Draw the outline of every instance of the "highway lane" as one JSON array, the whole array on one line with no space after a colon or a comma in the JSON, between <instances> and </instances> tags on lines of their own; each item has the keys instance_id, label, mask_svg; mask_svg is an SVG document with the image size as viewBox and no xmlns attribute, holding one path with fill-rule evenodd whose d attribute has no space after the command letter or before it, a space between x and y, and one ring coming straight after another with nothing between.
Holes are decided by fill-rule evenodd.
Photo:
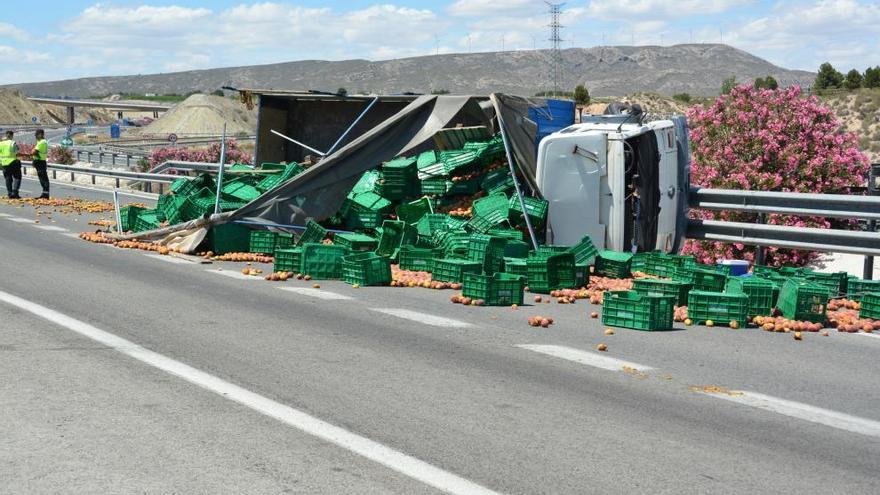
<instances>
[{"instance_id":1,"label":"highway lane","mask_svg":"<svg viewBox=\"0 0 880 495\"><path fill-rule=\"evenodd\" d=\"M17 265L7 267L0 289L38 302L262 394L291 405L496 490L515 493L566 492L717 492L818 490L857 492L877 491L869 458L877 452L876 438L721 401L688 391L689 384L712 384L763 392L876 420L876 372L869 366L878 349L874 338L836 335L795 343L791 338L752 331L692 330L657 335L620 330L612 337L601 336L601 325L586 318L587 305L540 307L560 321L552 330L534 331L522 322L532 309L454 307L447 302L448 292L396 289L353 289L335 282L321 282L322 291L352 298L334 302L279 290L279 284L221 276L208 271L218 267L168 263L133 252L89 244L23 223L0 220L0 238ZM518 348L523 344L552 344L590 351L599 339L609 343L612 356L654 367L646 375L601 370ZM446 328L418 324L371 310L393 306L470 323L470 328ZM21 210L0 206L0 212L21 215Z\"/></svg>"}]
</instances>

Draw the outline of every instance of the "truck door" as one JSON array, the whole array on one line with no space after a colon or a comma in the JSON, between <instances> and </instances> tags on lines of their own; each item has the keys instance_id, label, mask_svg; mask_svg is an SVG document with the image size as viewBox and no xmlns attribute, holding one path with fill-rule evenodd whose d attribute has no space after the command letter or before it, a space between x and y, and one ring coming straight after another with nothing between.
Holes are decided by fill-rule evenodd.
<instances>
[{"instance_id":1,"label":"truck door","mask_svg":"<svg viewBox=\"0 0 880 495\"><path fill-rule=\"evenodd\" d=\"M656 249L668 252L674 250L676 242L676 224L679 212L678 203L679 198L678 175L679 171L678 166L677 145L673 127L671 127L657 130L656 133L660 158L659 171L660 209L658 221Z\"/></svg>"},{"instance_id":2,"label":"truck door","mask_svg":"<svg viewBox=\"0 0 880 495\"><path fill-rule=\"evenodd\" d=\"M602 218L608 218L608 210L612 207L607 177L607 135L601 132L558 133L544 139L539 146L538 171L537 181L544 198L549 201L547 243L568 246L576 244L586 235L590 236L595 246L604 250L606 243L606 226L602 222Z\"/></svg>"}]
</instances>

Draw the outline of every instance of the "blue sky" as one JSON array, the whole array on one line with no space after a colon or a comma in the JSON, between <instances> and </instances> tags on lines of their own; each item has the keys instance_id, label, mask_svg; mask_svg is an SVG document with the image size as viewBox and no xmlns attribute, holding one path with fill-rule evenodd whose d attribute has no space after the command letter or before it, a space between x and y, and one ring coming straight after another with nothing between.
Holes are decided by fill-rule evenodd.
<instances>
[{"instance_id":1,"label":"blue sky","mask_svg":"<svg viewBox=\"0 0 880 495\"><path fill-rule=\"evenodd\" d=\"M320 1L152 0L10 2L6 0L0 27L0 54L6 70L0 72L0 84L91 76L148 73L312 59L338 60L358 58L377 60L440 53L548 48L546 4L539 0L450 0L439 2L418 0L372 1L368 0ZM826 60L843 70L880 65L880 3L873 0L583 0L567 2L563 16L565 48L607 45L651 45L722 41L789 68L813 70Z\"/></svg>"}]
</instances>

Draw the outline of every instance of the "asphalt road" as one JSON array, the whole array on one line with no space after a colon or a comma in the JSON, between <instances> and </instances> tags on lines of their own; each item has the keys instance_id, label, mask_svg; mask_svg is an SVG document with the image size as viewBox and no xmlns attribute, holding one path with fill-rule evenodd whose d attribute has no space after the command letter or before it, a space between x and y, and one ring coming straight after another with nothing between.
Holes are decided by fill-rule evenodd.
<instances>
[{"instance_id":1,"label":"asphalt road","mask_svg":"<svg viewBox=\"0 0 880 495\"><path fill-rule=\"evenodd\" d=\"M338 281L275 283L240 275L241 263L201 264L87 243L73 237L95 216L35 215L32 207L0 203L0 370L2 374L0 419L9 431L0 441L0 492L418 493L494 491L512 493L878 493L877 458L880 448L879 338L869 335L807 334L800 343L787 334L699 327L654 333L618 329L611 337L587 314L599 306L543 304L518 309L462 307L448 302L451 291L385 288L354 289ZM526 317L540 313L557 319L549 330L528 327ZM54 196L110 197L100 193L55 186ZM700 393L706 386L746 392L742 394ZM281 408L307 416L312 423L295 422ZM342 429L336 438L325 435L329 427ZM24 183L27 194L38 192L33 182ZM609 345L606 354L595 350L599 342Z\"/></svg>"}]
</instances>

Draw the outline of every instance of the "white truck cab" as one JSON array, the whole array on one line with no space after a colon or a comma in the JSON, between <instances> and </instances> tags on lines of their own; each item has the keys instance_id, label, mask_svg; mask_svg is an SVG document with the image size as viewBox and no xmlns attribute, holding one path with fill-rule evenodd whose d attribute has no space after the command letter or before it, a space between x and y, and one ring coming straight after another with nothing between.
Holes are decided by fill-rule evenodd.
<instances>
[{"instance_id":1,"label":"white truck cab","mask_svg":"<svg viewBox=\"0 0 880 495\"><path fill-rule=\"evenodd\" d=\"M538 189L549 204L546 238L548 244L573 246L588 234L597 248L621 251L677 251L683 238L689 165L686 125L669 120L658 120L643 124L630 115L584 116L583 121L544 138L539 144L536 177Z\"/></svg>"}]
</instances>

